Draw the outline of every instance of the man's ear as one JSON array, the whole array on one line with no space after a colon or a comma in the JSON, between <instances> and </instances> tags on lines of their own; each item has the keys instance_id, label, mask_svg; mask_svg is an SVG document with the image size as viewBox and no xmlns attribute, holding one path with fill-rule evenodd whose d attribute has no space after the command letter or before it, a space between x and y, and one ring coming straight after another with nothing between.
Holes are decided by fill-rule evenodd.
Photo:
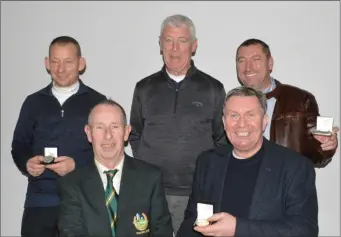
<instances>
[{"instance_id":1,"label":"man's ear","mask_svg":"<svg viewBox=\"0 0 341 237\"><path fill-rule=\"evenodd\" d=\"M159 38L159 45L160 51L160 55L163 55L162 45L161 40L161 35Z\"/></svg>"},{"instance_id":2,"label":"man's ear","mask_svg":"<svg viewBox=\"0 0 341 237\"><path fill-rule=\"evenodd\" d=\"M84 57L80 57L78 71L80 72L84 70L86 65L86 61Z\"/></svg>"},{"instance_id":3,"label":"man's ear","mask_svg":"<svg viewBox=\"0 0 341 237\"><path fill-rule=\"evenodd\" d=\"M192 54L192 56L195 56L197 49L198 45L198 41L196 38L192 44L191 48Z\"/></svg>"},{"instance_id":4,"label":"man's ear","mask_svg":"<svg viewBox=\"0 0 341 237\"><path fill-rule=\"evenodd\" d=\"M268 124L269 120L269 116L266 114L265 113L263 120L263 127L262 128L263 132L264 132Z\"/></svg>"},{"instance_id":5,"label":"man's ear","mask_svg":"<svg viewBox=\"0 0 341 237\"><path fill-rule=\"evenodd\" d=\"M49 71L50 71L50 67L49 58L47 57L45 57L44 61L46 70Z\"/></svg>"},{"instance_id":6,"label":"man's ear","mask_svg":"<svg viewBox=\"0 0 341 237\"><path fill-rule=\"evenodd\" d=\"M272 70L273 72L274 61L271 55L270 58L268 60L268 66L271 74Z\"/></svg>"},{"instance_id":7,"label":"man's ear","mask_svg":"<svg viewBox=\"0 0 341 237\"><path fill-rule=\"evenodd\" d=\"M225 120L225 116L223 114L222 119L223 125L226 132L226 125Z\"/></svg>"},{"instance_id":8,"label":"man's ear","mask_svg":"<svg viewBox=\"0 0 341 237\"><path fill-rule=\"evenodd\" d=\"M192 51L193 53L196 52L198 45L198 41L196 38L192 44Z\"/></svg>"},{"instance_id":9,"label":"man's ear","mask_svg":"<svg viewBox=\"0 0 341 237\"><path fill-rule=\"evenodd\" d=\"M125 129L124 140L125 142L128 141L129 136L131 131L131 126L130 125L126 125Z\"/></svg>"},{"instance_id":10,"label":"man's ear","mask_svg":"<svg viewBox=\"0 0 341 237\"><path fill-rule=\"evenodd\" d=\"M91 133L90 126L86 124L84 128L84 130L87 136L89 142L91 143L92 142Z\"/></svg>"}]
</instances>

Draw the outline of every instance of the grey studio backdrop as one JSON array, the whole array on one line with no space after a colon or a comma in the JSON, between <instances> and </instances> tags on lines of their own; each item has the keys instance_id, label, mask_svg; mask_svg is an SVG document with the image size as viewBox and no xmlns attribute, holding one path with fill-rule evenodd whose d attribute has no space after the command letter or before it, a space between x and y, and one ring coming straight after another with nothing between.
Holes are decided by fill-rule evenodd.
<instances>
[{"instance_id":1,"label":"grey studio backdrop","mask_svg":"<svg viewBox=\"0 0 341 237\"><path fill-rule=\"evenodd\" d=\"M270 45L275 62L273 76L283 82L304 88L315 95L320 107L321 114L335 118L335 125L340 125L340 2L69 2L64 2L1 2L1 236L19 236L27 181L15 167L10 153L12 136L21 105L26 96L46 86L50 79L44 67L44 58L47 54L49 44L53 38L62 35L74 36L80 43L87 62L87 69L82 78L85 83L121 103L129 115L134 86L137 81L159 70L162 64L158 43L161 22L166 16L177 13L188 15L196 24L199 43L197 54L194 58L196 64L200 69L222 81L227 90L237 86L235 63L235 50L243 40L252 37L260 38ZM340 148L327 168L316 170L319 207L320 236L340 236ZM131 154L130 146L126 153Z\"/></svg>"}]
</instances>

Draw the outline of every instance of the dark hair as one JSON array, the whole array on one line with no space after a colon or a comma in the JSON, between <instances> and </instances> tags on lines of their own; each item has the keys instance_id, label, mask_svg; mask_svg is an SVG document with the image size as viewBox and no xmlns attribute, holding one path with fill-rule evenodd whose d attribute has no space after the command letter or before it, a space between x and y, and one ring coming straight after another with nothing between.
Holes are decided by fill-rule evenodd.
<instances>
[{"instance_id":1,"label":"dark hair","mask_svg":"<svg viewBox=\"0 0 341 237\"><path fill-rule=\"evenodd\" d=\"M242 44L241 42L240 46L237 49L236 54L236 58L237 58L239 50L242 47L244 47L252 45L257 45L257 44L262 46L263 50L263 51L266 55L268 59L269 58L271 57L271 53L270 48L266 43L261 40L253 38L245 40Z\"/></svg>"},{"instance_id":2,"label":"dark hair","mask_svg":"<svg viewBox=\"0 0 341 237\"><path fill-rule=\"evenodd\" d=\"M80 58L82 54L81 52L81 48L78 42L78 41L73 38L69 36L61 36L52 40L49 47L49 54L50 56L52 46L56 44L62 45L71 44L75 45L75 46L77 50L77 54Z\"/></svg>"},{"instance_id":3,"label":"dark hair","mask_svg":"<svg viewBox=\"0 0 341 237\"><path fill-rule=\"evenodd\" d=\"M115 101L111 99L106 99L96 104L90 111L88 118L88 124L89 124L91 119L92 113L94 109L94 108L100 105L109 105L114 107L118 107L121 112L124 125L127 125L127 118L126 113L124 109L120 104Z\"/></svg>"}]
</instances>

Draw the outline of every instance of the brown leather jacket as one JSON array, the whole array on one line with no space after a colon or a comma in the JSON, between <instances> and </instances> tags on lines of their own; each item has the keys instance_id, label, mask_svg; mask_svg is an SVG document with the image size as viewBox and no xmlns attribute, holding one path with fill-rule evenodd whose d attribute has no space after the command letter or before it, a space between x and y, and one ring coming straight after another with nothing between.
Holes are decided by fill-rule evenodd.
<instances>
[{"instance_id":1,"label":"brown leather jacket","mask_svg":"<svg viewBox=\"0 0 341 237\"><path fill-rule=\"evenodd\" d=\"M319 109L315 97L310 93L299 88L293 86L282 84L279 81L275 80L276 84L276 88L272 91L266 94L267 98L276 97L276 102L271 122L270 133L270 140L283 146L291 148L312 160L316 167L321 168L326 166L330 162L332 157L335 153L335 150L331 151L323 151L320 146L320 142L313 138L310 130L316 126L316 119L319 114Z\"/></svg>"}]
</instances>

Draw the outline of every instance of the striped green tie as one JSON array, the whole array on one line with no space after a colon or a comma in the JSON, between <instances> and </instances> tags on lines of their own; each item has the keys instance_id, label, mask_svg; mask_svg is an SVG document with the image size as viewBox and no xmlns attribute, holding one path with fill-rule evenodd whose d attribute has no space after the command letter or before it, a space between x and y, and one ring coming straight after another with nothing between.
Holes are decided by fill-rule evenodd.
<instances>
[{"instance_id":1,"label":"striped green tie","mask_svg":"<svg viewBox=\"0 0 341 237\"><path fill-rule=\"evenodd\" d=\"M107 178L107 185L105 193L106 203L107 208L108 210L110 222L110 226L112 231L112 236L115 236L115 226L117 210L118 196L113 186L113 178L117 172L118 170L116 169L114 170L110 170L103 172L106 174Z\"/></svg>"}]
</instances>

